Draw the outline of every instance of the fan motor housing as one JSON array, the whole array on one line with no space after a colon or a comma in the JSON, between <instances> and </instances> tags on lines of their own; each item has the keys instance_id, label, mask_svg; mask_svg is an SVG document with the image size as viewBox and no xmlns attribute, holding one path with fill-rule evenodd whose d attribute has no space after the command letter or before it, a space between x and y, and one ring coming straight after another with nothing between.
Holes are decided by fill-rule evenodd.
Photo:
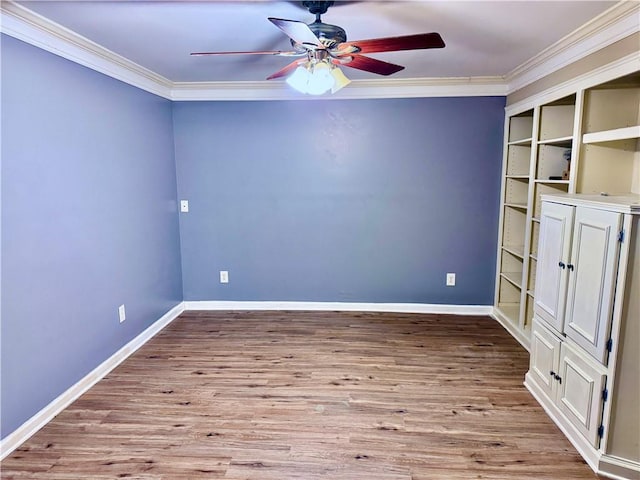
<instances>
[{"instance_id":1,"label":"fan motor housing","mask_svg":"<svg viewBox=\"0 0 640 480\"><path fill-rule=\"evenodd\" d=\"M327 40L333 44L341 43L347 41L346 31L342 28L336 25L333 25L320 22L314 22L308 25L315 35L324 43L325 40Z\"/></svg>"},{"instance_id":2,"label":"fan motor housing","mask_svg":"<svg viewBox=\"0 0 640 480\"><path fill-rule=\"evenodd\" d=\"M311 30L322 43L326 48L331 48L340 43L346 42L347 38L345 30L337 25L333 25L320 22L314 22L308 25ZM291 43L297 50L301 50L301 46L297 45L295 41L291 39Z\"/></svg>"}]
</instances>

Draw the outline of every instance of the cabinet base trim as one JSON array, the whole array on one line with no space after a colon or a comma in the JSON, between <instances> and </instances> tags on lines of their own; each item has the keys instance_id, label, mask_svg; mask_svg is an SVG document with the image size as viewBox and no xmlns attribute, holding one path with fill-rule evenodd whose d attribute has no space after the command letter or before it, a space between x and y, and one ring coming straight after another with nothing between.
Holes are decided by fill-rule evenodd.
<instances>
[{"instance_id":1,"label":"cabinet base trim","mask_svg":"<svg viewBox=\"0 0 640 480\"><path fill-rule=\"evenodd\" d=\"M499 308L494 307L492 313L491 311L491 316L503 326L511 336L515 338L527 351L530 351L530 342L529 333L523 331L509 319L503 315Z\"/></svg>"},{"instance_id":2,"label":"cabinet base trim","mask_svg":"<svg viewBox=\"0 0 640 480\"><path fill-rule=\"evenodd\" d=\"M640 478L640 463L618 458L607 454L601 456L598 472L599 475L615 480L624 480Z\"/></svg>"},{"instance_id":3,"label":"cabinet base trim","mask_svg":"<svg viewBox=\"0 0 640 480\"><path fill-rule=\"evenodd\" d=\"M560 429L596 474L599 470L599 465L601 457L601 452L595 449L565 417L540 388L536 383L534 378L528 373L526 373L524 385L542 407L548 415Z\"/></svg>"}]
</instances>

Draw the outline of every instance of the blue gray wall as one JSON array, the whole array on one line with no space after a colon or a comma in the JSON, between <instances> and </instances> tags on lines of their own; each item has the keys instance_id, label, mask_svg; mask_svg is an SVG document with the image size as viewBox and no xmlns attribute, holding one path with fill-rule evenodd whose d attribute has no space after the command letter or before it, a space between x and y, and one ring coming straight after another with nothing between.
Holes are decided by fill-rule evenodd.
<instances>
[{"instance_id":1,"label":"blue gray wall","mask_svg":"<svg viewBox=\"0 0 640 480\"><path fill-rule=\"evenodd\" d=\"M293 102L175 103L173 109L179 197L190 201L190 212L180 216L184 300L245 300L407 302L492 305L498 220L504 97ZM457 287L445 287L445 273L457 273ZM219 284L218 271L229 270L230 284Z\"/></svg>"},{"instance_id":2,"label":"blue gray wall","mask_svg":"<svg viewBox=\"0 0 640 480\"><path fill-rule=\"evenodd\" d=\"M2 36L2 207L2 233L1 428L3 437L10 433L182 300L171 103L6 36ZM118 320L117 307L126 304L127 320L121 325Z\"/></svg>"},{"instance_id":3,"label":"blue gray wall","mask_svg":"<svg viewBox=\"0 0 640 480\"><path fill-rule=\"evenodd\" d=\"M231 102L174 104L3 35L2 39L1 292L1 435L5 437L182 300L278 300L492 304L504 98L467 98L292 102ZM177 215L176 198L189 199L190 213ZM457 272L457 287L444 287L445 272ZM218 270L230 270L230 284L218 283ZM126 304L127 322L118 323L117 306Z\"/></svg>"}]
</instances>

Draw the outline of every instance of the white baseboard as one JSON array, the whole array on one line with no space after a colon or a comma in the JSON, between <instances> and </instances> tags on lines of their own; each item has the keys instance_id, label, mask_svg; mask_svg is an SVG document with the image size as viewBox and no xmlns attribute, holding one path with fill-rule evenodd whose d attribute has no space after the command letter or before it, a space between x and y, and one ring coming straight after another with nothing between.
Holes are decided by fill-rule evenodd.
<instances>
[{"instance_id":1,"label":"white baseboard","mask_svg":"<svg viewBox=\"0 0 640 480\"><path fill-rule=\"evenodd\" d=\"M285 301L184 301L185 310L205 311L232 310L281 310L304 311L353 311L376 312L407 313L444 314L467 315L490 315L494 308L489 305L458 305L436 304L402 303L366 303L344 302L307 302Z\"/></svg>"},{"instance_id":2,"label":"white baseboard","mask_svg":"<svg viewBox=\"0 0 640 480\"><path fill-rule=\"evenodd\" d=\"M604 454L600 459L598 474L607 478L614 480L619 480L640 479L640 463L627 460Z\"/></svg>"},{"instance_id":3,"label":"white baseboard","mask_svg":"<svg viewBox=\"0 0 640 480\"><path fill-rule=\"evenodd\" d=\"M184 310L184 303L182 302L174 307L88 374L28 420L16 430L0 441L0 460L2 460L43 427L51 420L136 351L180 315Z\"/></svg>"},{"instance_id":4,"label":"white baseboard","mask_svg":"<svg viewBox=\"0 0 640 480\"><path fill-rule=\"evenodd\" d=\"M511 321L502 315L498 309L494 307L491 312L490 315L507 330L507 332L519 342L523 348L530 352L530 340L520 329L516 328Z\"/></svg>"},{"instance_id":5,"label":"white baseboard","mask_svg":"<svg viewBox=\"0 0 640 480\"><path fill-rule=\"evenodd\" d=\"M440 314L473 315L491 315L493 306L471 305L453 305L398 303L360 303L338 302L301 302L279 301L185 301L177 305L79 381L28 420L16 430L0 441L0 460L2 460L38 431L56 416L169 324L185 310L211 311L226 310L281 310L304 311L351 311Z\"/></svg>"}]
</instances>

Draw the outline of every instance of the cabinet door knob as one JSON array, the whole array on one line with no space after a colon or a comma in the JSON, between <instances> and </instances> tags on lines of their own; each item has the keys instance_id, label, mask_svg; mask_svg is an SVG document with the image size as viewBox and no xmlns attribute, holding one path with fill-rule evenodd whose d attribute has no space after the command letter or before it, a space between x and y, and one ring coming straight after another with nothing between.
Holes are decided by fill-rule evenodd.
<instances>
[{"instance_id":1,"label":"cabinet door knob","mask_svg":"<svg viewBox=\"0 0 640 480\"><path fill-rule=\"evenodd\" d=\"M558 375L556 373L554 378L561 384L562 382L562 378Z\"/></svg>"},{"instance_id":2,"label":"cabinet door knob","mask_svg":"<svg viewBox=\"0 0 640 480\"><path fill-rule=\"evenodd\" d=\"M574 265L572 264L568 264L567 266L568 270L573 271L574 269Z\"/></svg>"},{"instance_id":3,"label":"cabinet door knob","mask_svg":"<svg viewBox=\"0 0 640 480\"><path fill-rule=\"evenodd\" d=\"M559 265L559 267L563 269L565 268L565 265L561 260L558 265Z\"/></svg>"},{"instance_id":4,"label":"cabinet door knob","mask_svg":"<svg viewBox=\"0 0 640 480\"><path fill-rule=\"evenodd\" d=\"M552 377L555 377L556 373L553 371L551 371L549 372Z\"/></svg>"}]
</instances>

